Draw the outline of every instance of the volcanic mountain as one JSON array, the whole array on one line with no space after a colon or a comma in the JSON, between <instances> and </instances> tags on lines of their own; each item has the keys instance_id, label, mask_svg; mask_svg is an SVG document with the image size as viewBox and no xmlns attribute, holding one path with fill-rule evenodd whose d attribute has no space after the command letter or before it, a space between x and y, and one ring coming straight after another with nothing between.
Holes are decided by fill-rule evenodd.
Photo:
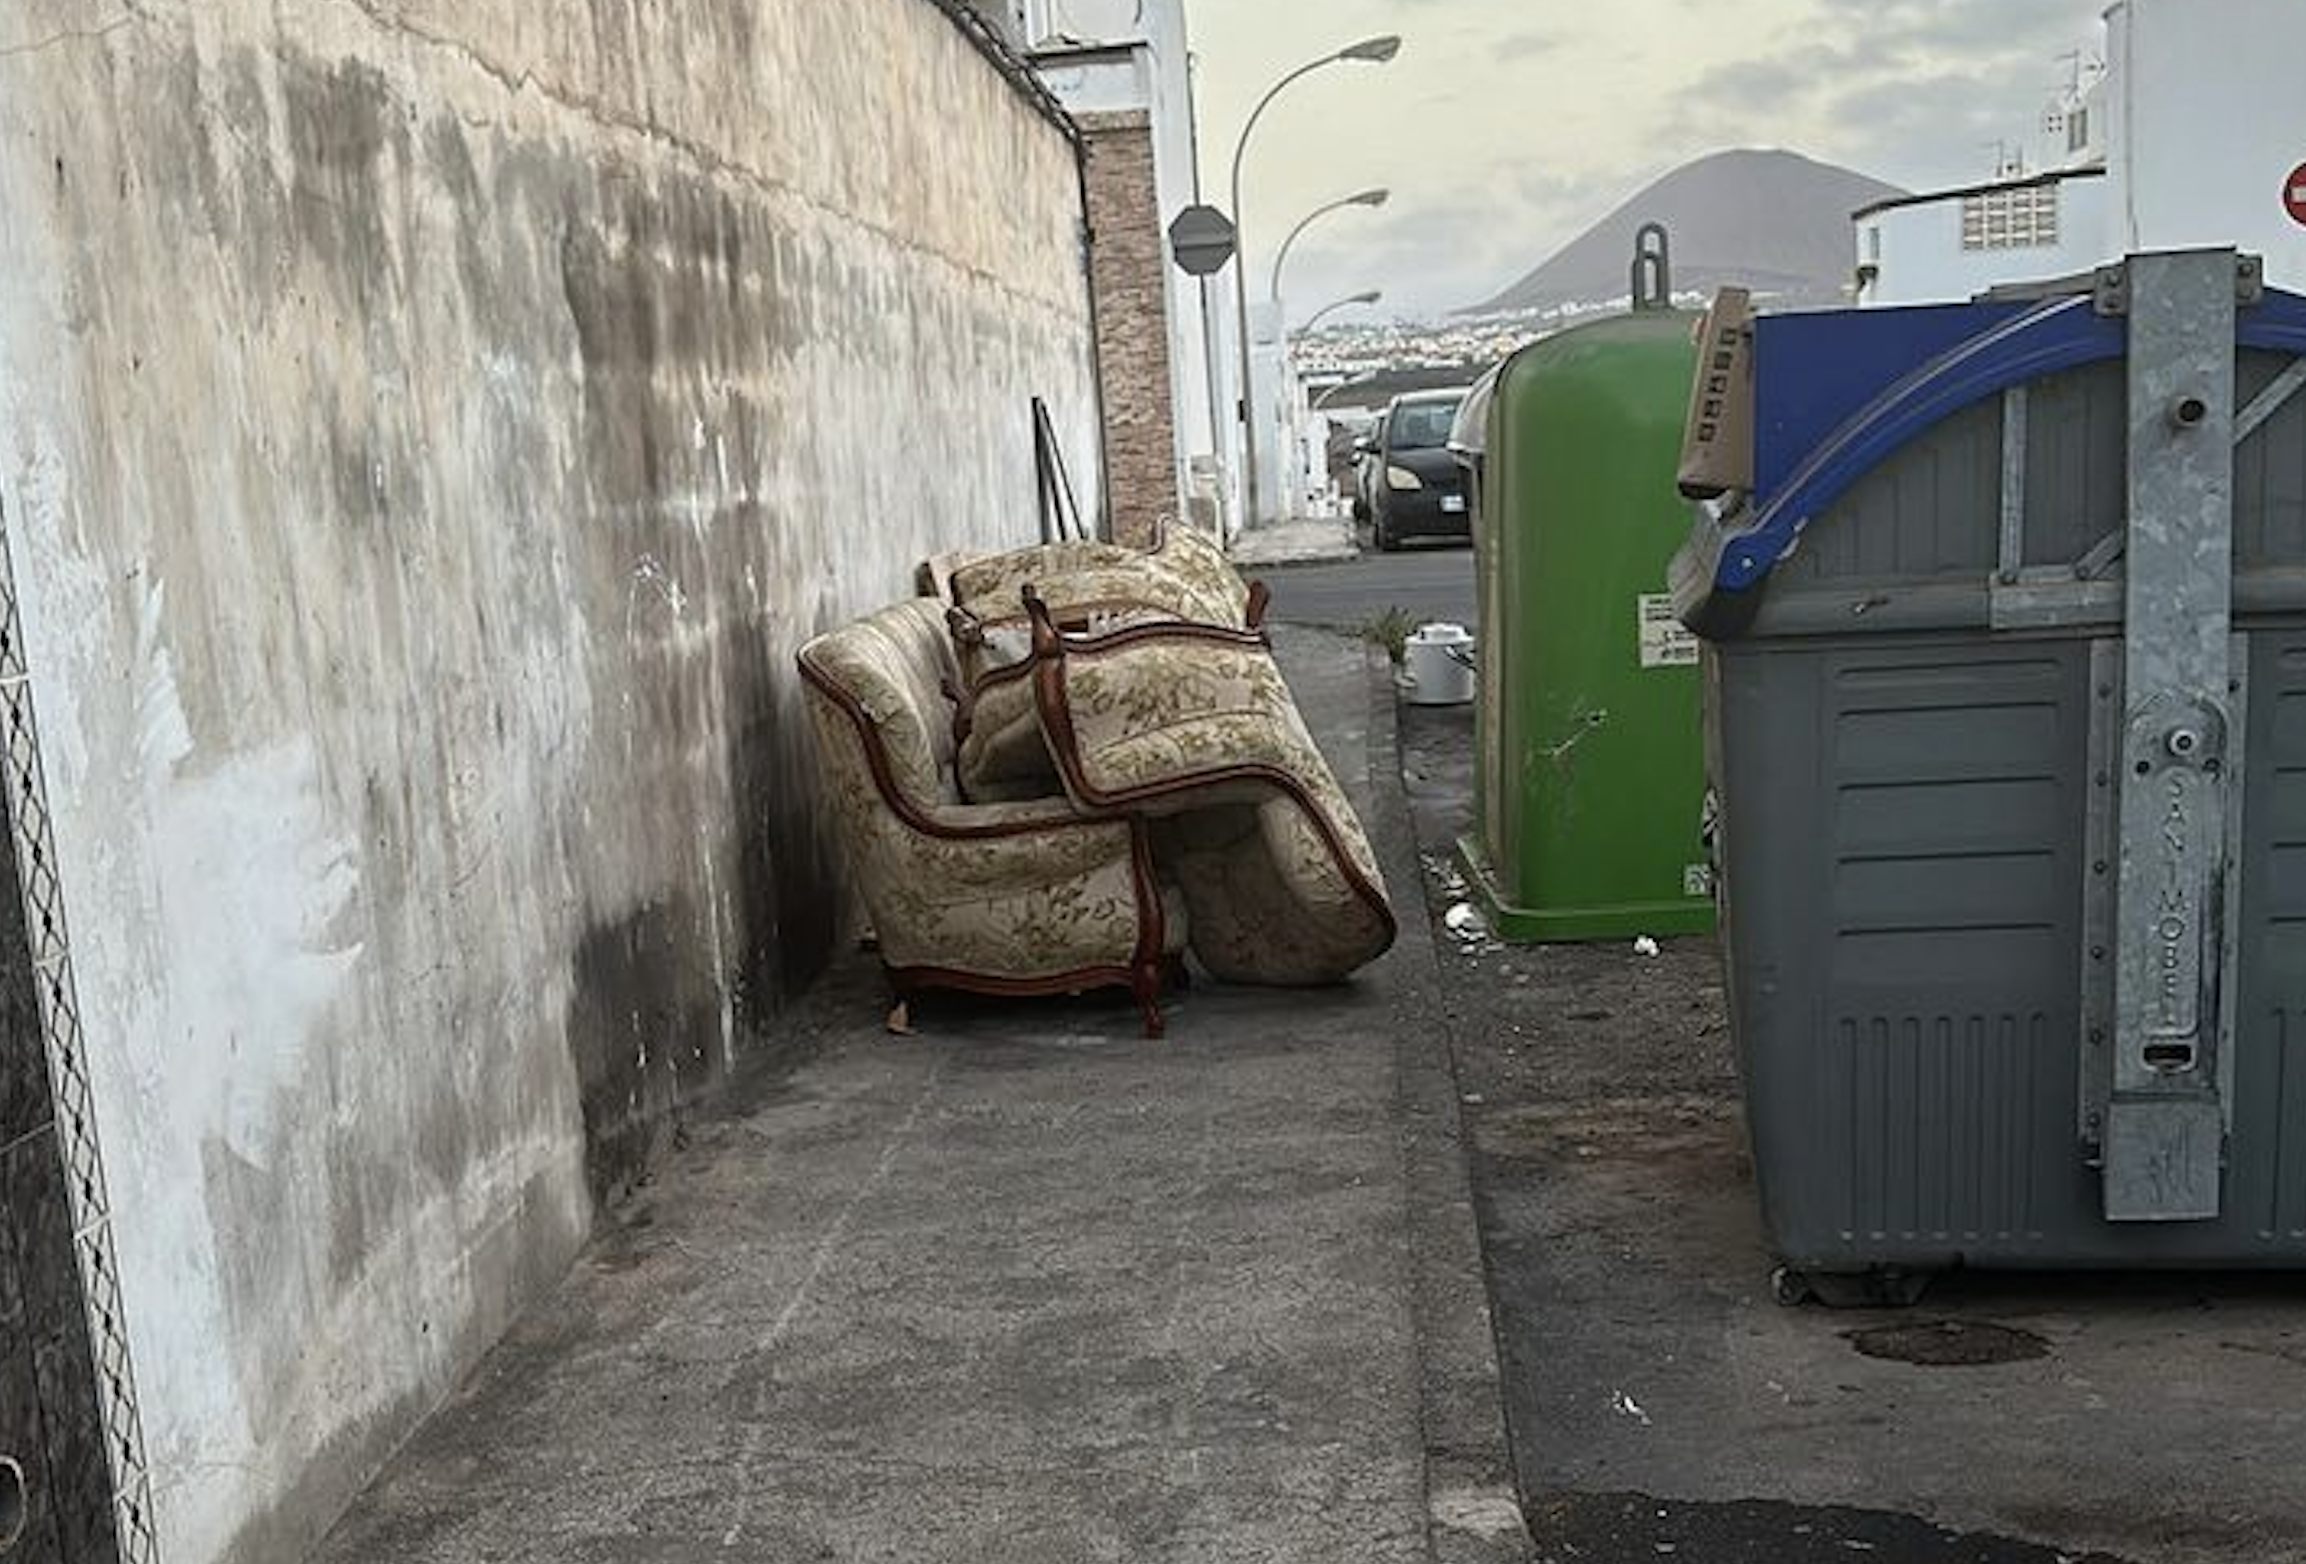
<instances>
[{"instance_id":1,"label":"volcanic mountain","mask_svg":"<svg viewBox=\"0 0 2306 1564\"><path fill-rule=\"evenodd\" d=\"M1855 265L1851 218L1855 209L1905 192L1858 172L1781 150L1740 149L1715 153L1678 167L1659 178L1499 294L1464 313L1540 310L1623 301L1627 293L1636 232L1643 223L1658 222L1668 230L1673 291L1709 293L1722 284L1740 284L1780 306L1842 302Z\"/></svg>"}]
</instances>

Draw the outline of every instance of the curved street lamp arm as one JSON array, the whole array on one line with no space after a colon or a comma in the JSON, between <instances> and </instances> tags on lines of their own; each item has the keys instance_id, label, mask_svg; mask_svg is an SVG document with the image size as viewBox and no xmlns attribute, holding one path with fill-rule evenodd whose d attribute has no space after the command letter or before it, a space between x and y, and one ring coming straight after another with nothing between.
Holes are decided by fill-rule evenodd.
<instances>
[{"instance_id":1,"label":"curved street lamp arm","mask_svg":"<svg viewBox=\"0 0 2306 1564\"><path fill-rule=\"evenodd\" d=\"M1237 407L1242 426L1243 463L1242 484L1244 526L1258 520L1257 446L1251 375L1244 224L1240 187L1242 160L1250 135L1263 112L1280 92L1303 75L1330 64L1348 60L1384 63L1399 53L1400 37L1389 34L1365 39L1300 65L1274 82L1255 103L1239 134L1230 160L1228 197L1237 234L1234 273L1239 369L1239 400Z\"/></svg>"},{"instance_id":2,"label":"curved street lamp arm","mask_svg":"<svg viewBox=\"0 0 2306 1564\"><path fill-rule=\"evenodd\" d=\"M1265 109L1282 90L1296 80L1312 71L1337 61L1343 55L1331 54L1308 62L1287 73L1269 87L1253 108L1238 136L1232 155L1229 178L1229 196L1233 219L1238 227L1241 220L1240 178L1243 155L1252 130Z\"/></svg>"},{"instance_id":3,"label":"curved street lamp arm","mask_svg":"<svg viewBox=\"0 0 2306 1564\"><path fill-rule=\"evenodd\" d=\"M1294 338L1301 338L1309 334L1320 320L1338 309L1356 305L1372 305L1380 301L1383 292L1376 290L1366 290L1333 301L1316 311L1290 335Z\"/></svg>"},{"instance_id":4,"label":"curved street lamp arm","mask_svg":"<svg viewBox=\"0 0 2306 1564\"><path fill-rule=\"evenodd\" d=\"M1277 250L1269 279L1269 299L1277 305L1280 299L1279 284L1282 268L1291 247L1299 235L1317 218L1352 203L1352 197L1332 201L1316 208L1301 219L1290 231Z\"/></svg>"},{"instance_id":5,"label":"curved street lamp arm","mask_svg":"<svg viewBox=\"0 0 2306 1564\"><path fill-rule=\"evenodd\" d=\"M1280 301L1279 283L1284 262L1297 237L1313 222L1321 216L1348 206L1382 206L1389 196L1390 190L1380 187L1360 191L1331 201L1315 209L1300 220L1283 241L1276 254L1269 281L1269 299L1278 308Z\"/></svg>"}]
</instances>

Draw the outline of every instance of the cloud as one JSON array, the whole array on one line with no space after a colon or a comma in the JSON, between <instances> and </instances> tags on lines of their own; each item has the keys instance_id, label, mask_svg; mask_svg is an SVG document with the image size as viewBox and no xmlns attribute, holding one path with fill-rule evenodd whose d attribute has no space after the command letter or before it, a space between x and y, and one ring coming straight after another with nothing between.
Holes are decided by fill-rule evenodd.
<instances>
[{"instance_id":1,"label":"cloud","mask_svg":"<svg viewBox=\"0 0 2306 1564\"><path fill-rule=\"evenodd\" d=\"M1553 36L1531 32L1520 32L1496 39L1488 46L1491 57L1502 62L1513 62L1537 58L1558 52L1560 48L1559 40Z\"/></svg>"},{"instance_id":2,"label":"cloud","mask_svg":"<svg viewBox=\"0 0 2306 1564\"><path fill-rule=\"evenodd\" d=\"M1328 299L1374 285L1386 289L1383 312L1438 315L1492 296L1550 255L1562 236L1573 235L1628 194L1632 186L1612 177L1589 178L1552 173L1535 166L1519 169L1503 189L1472 181L1397 189L1386 209L1310 230L1290 252L1285 282L1291 316L1298 319Z\"/></svg>"},{"instance_id":3,"label":"cloud","mask_svg":"<svg viewBox=\"0 0 2306 1564\"><path fill-rule=\"evenodd\" d=\"M1607 7L1538 6L1516 0L1186 0L1200 74L1204 175L1217 186L1242 115L1279 73L1304 58L1310 40L1398 30L1408 41L1399 59L1381 69L1328 72L1311 79L1259 126L1243 192L1253 257L1300 214L1352 187L1383 183L1395 192L1386 210L1311 228L1290 255L1288 284L1292 300L1385 287L1385 308L1447 309L1495 293L1651 180L1687 160L1732 146L1777 145L1915 189L1970 182L1992 171L1996 139L2022 137L2066 69L2059 56L2099 39L2097 0L1736 0L1611 0Z\"/></svg>"},{"instance_id":4,"label":"cloud","mask_svg":"<svg viewBox=\"0 0 2306 1564\"><path fill-rule=\"evenodd\" d=\"M1823 0L1805 26L1785 28L1762 47L1697 73L1666 123L1666 139L1685 142L1718 126L1766 119L1774 136L1801 150L1904 185L1924 186L1984 177L1992 171L1996 140L2021 138L2060 75L2059 54L2087 41L2095 0L2031 8L2020 14L2000 0ZM1818 22L1851 21L1848 31L1819 36Z\"/></svg>"}]
</instances>

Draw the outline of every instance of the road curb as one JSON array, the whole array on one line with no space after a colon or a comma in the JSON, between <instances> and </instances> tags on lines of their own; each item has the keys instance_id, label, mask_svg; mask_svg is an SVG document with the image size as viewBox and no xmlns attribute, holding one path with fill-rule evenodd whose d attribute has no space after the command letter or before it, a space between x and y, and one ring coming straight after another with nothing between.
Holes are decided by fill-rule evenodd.
<instances>
[{"instance_id":1,"label":"road curb","mask_svg":"<svg viewBox=\"0 0 2306 1564\"><path fill-rule=\"evenodd\" d=\"M1397 692L1392 665L1377 647L1363 646L1369 706L1368 747L1375 817L1369 825L1395 902L1404 981L1392 1015L1409 1233L1410 1293L1419 1361L1420 1423L1424 1435L1430 1556L1439 1564L1524 1564L1535 1556L1519 1501L1505 1412L1499 1354L1475 1212L1460 1098L1422 865L1402 781Z\"/></svg>"}]
</instances>

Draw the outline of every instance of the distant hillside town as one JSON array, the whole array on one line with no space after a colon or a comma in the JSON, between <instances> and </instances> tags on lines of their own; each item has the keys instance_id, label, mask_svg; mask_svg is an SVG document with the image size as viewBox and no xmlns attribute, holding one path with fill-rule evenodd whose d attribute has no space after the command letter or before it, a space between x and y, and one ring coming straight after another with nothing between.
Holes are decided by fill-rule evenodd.
<instances>
[{"instance_id":1,"label":"distant hillside town","mask_svg":"<svg viewBox=\"0 0 2306 1564\"><path fill-rule=\"evenodd\" d=\"M1854 287L1852 214L1863 207L1903 196L1898 188L1863 174L1787 151L1743 149L1712 153L1662 175L1496 295L1436 320L1338 323L1308 336L1297 348L1298 369L1310 396L1330 408L1370 407L1403 390L1466 382L1521 346L1577 319L1626 308L1635 232L1647 222L1662 225L1669 236L1672 290L1677 302L1700 307L1718 286L1736 283L1779 308L1816 308L1848 303Z\"/></svg>"}]
</instances>

